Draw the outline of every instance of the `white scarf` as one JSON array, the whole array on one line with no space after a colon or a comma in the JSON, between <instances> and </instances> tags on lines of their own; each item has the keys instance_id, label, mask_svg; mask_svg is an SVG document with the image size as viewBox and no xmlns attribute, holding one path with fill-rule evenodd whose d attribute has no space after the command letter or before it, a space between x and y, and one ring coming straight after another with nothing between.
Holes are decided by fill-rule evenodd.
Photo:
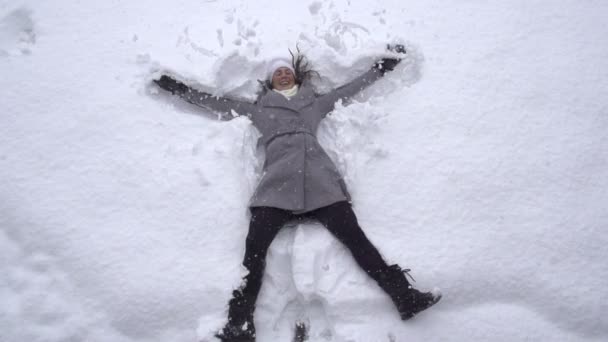
<instances>
[{"instance_id":1,"label":"white scarf","mask_svg":"<svg viewBox=\"0 0 608 342\"><path fill-rule=\"evenodd\" d=\"M299 89L299 88L297 84L292 87L292 88L284 90L280 90L272 89L276 92L281 94L287 98L288 100L295 95L296 95Z\"/></svg>"}]
</instances>

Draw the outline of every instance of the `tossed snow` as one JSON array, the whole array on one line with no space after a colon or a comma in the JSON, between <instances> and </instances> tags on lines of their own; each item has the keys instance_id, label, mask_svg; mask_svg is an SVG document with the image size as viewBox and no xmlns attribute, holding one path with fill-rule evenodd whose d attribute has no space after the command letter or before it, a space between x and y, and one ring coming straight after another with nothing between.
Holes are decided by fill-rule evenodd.
<instances>
[{"instance_id":1,"label":"tossed snow","mask_svg":"<svg viewBox=\"0 0 608 342\"><path fill-rule=\"evenodd\" d=\"M211 341L212 332L224 323L226 303L243 272L240 265L248 222L247 203L256 183L261 161L255 147L257 133L245 117L226 122L151 87L150 80L161 71L176 73L185 81L217 94L252 100L265 71L264 62L299 46L322 76L316 82L320 92L342 84L367 69L391 41L405 43L409 53L398 69L366 91L351 106L340 106L321 126L319 138L346 177L362 227L387 259L411 269L419 288L441 287L444 297L437 306L408 322L401 322L387 297L357 267L346 249L317 223L285 228L271 247L265 281L256 312L257 341L291 341L296 319L310 322L310 341L608 341L608 95L608 1L551 1L269 1L22 1L0 1L0 320L0 342L124 341Z\"/></svg>"}]
</instances>

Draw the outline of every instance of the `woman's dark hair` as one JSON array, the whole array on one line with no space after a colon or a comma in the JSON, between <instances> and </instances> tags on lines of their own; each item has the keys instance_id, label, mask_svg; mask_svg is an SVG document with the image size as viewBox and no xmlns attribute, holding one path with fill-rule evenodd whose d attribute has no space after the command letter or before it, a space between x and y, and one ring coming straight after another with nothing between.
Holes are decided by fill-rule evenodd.
<instances>
[{"instance_id":1,"label":"woman's dark hair","mask_svg":"<svg viewBox=\"0 0 608 342\"><path fill-rule=\"evenodd\" d=\"M295 80L298 85L301 85L303 82L311 79L313 75L319 76L318 72L314 71L310 66L310 64L308 60L304 54L302 54L298 46L296 46L296 54L292 53L291 48L289 51L292 57L292 64L294 68L295 74Z\"/></svg>"}]
</instances>

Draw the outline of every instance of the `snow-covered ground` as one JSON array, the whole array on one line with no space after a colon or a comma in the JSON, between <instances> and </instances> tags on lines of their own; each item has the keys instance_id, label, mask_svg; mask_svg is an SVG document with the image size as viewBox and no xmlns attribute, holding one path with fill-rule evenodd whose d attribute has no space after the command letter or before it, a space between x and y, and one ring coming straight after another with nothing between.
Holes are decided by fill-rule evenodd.
<instances>
[{"instance_id":1,"label":"snow-covered ground","mask_svg":"<svg viewBox=\"0 0 608 342\"><path fill-rule=\"evenodd\" d=\"M0 339L4 342L153 342L207 341L225 318L225 305L242 272L240 267L248 221L247 202L256 183L260 162L255 147L257 134L245 117L221 123L212 115L157 91L149 82L162 69L216 94L253 99L266 61L300 45L322 77L316 81L320 91L342 84L368 68L388 42L404 42L410 53L399 68L367 91L352 105L338 108L319 130L320 139L345 175L361 225L386 258L411 269L419 288L441 287L445 297L437 306L408 322L400 322L389 300L356 266L347 251L319 225L311 224L284 229L270 248L266 278L256 313L258 341L291 341L296 319L310 322L310 341L608 341L608 4L607 0L415 1L201 1L63 1L0 1Z\"/></svg>"}]
</instances>

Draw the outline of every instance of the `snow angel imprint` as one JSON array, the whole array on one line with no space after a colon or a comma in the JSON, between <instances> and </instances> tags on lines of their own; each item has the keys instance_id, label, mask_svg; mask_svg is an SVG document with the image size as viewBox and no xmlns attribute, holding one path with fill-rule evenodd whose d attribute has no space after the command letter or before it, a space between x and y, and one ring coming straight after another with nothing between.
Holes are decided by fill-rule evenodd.
<instances>
[{"instance_id":1,"label":"snow angel imprint","mask_svg":"<svg viewBox=\"0 0 608 342\"><path fill-rule=\"evenodd\" d=\"M154 81L161 88L181 97L192 104L221 113L221 118L227 120L233 118L232 113L248 116L261 135L259 143L265 148L266 156L262 176L250 202L251 215L243 265L249 272L238 289L234 290L228 306L228 322L216 335L221 341L255 341L255 330L253 316L256 301L263 279L267 250L280 229L289 221L307 219L317 219L340 241L350 250L358 265L390 296L403 320L408 319L438 302L441 296L438 292L420 292L412 287L406 277L407 272L398 265L388 265L363 232L352 209L348 192L340 172L317 141L316 132L320 123L334 108L336 102L350 98L394 69L401 58L382 58L369 70L348 83L325 94L316 94L310 82L313 73L305 57L299 53L288 59L275 59L268 63L266 80L256 102L252 103L214 96L192 88L166 75ZM404 46L396 45L388 48L396 53L405 54Z\"/></svg>"}]
</instances>

